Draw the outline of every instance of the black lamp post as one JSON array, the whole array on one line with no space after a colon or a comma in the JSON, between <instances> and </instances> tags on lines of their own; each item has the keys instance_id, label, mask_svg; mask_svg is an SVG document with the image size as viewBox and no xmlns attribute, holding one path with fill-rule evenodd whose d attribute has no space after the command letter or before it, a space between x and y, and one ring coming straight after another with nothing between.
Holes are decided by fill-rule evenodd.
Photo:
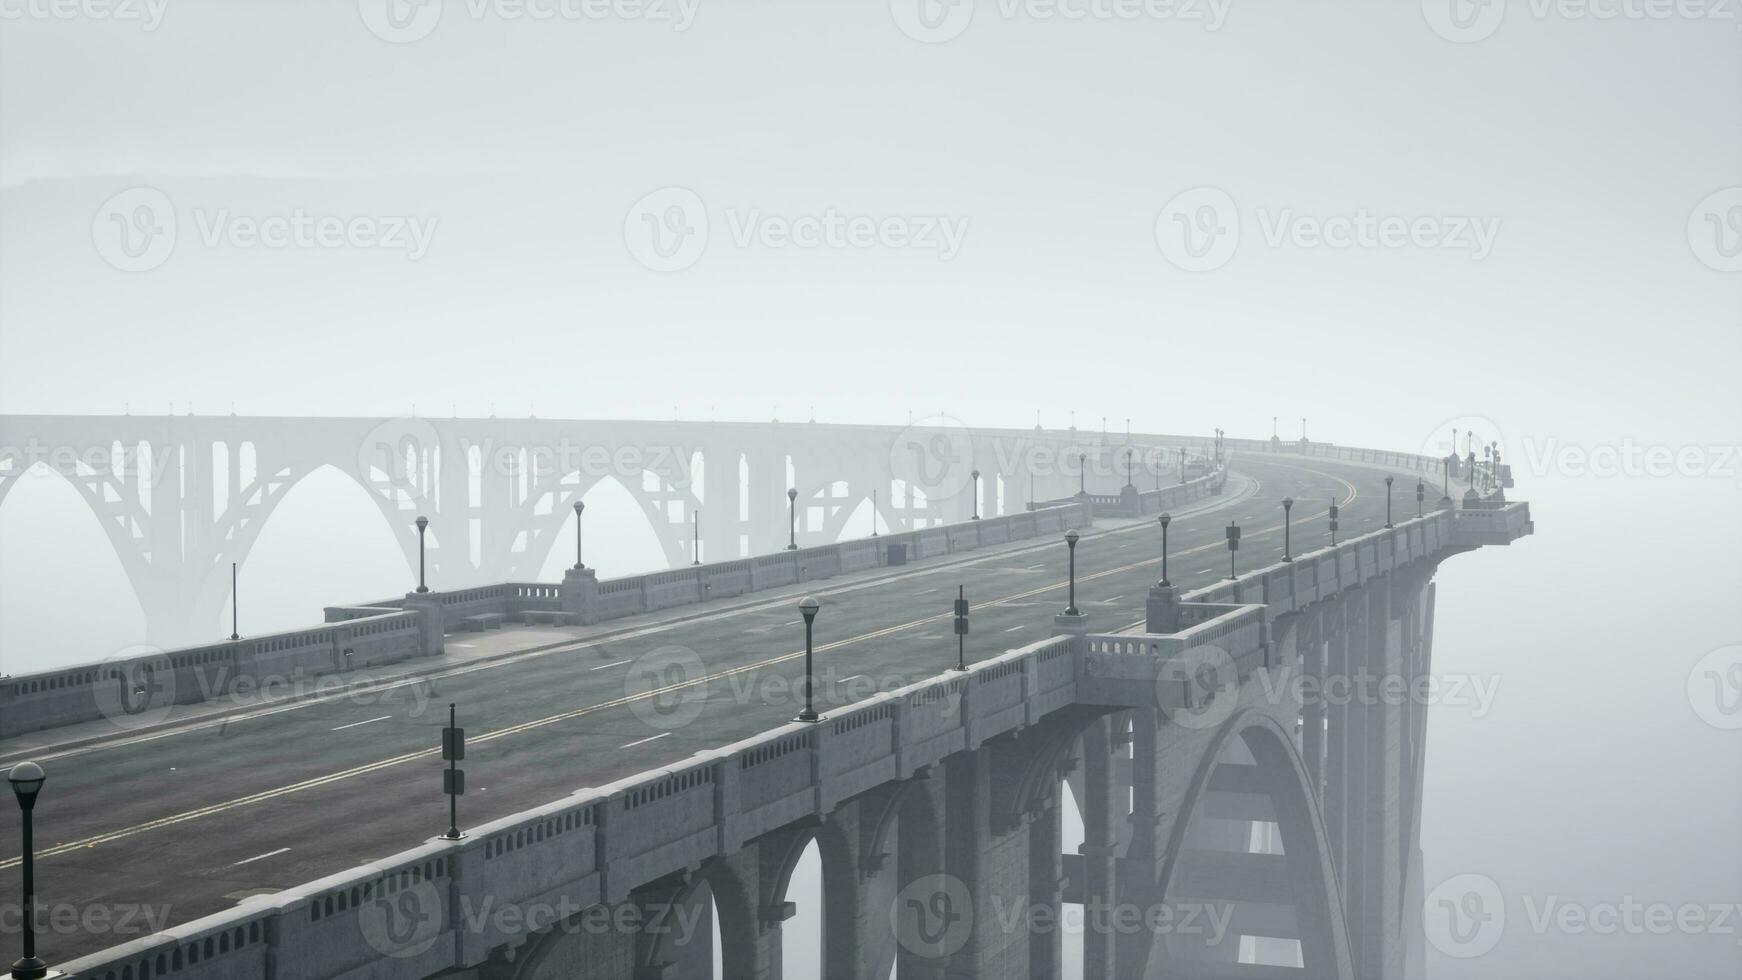
<instances>
[{"instance_id":1,"label":"black lamp post","mask_svg":"<svg viewBox=\"0 0 1742 980\"><path fill-rule=\"evenodd\" d=\"M1291 536L1291 526L1290 515L1294 501L1291 497L1287 497L1281 502L1285 512L1284 530L1285 534L1285 551L1283 560L1287 562L1292 561Z\"/></svg>"},{"instance_id":2,"label":"black lamp post","mask_svg":"<svg viewBox=\"0 0 1742 980\"><path fill-rule=\"evenodd\" d=\"M1066 532L1065 539L1068 547L1069 559L1069 583L1068 604L1064 615L1071 616L1081 615L1075 604L1075 563L1074 559L1075 551L1080 536L1074 528Z\"/></svg>"},{"instance_id":3,"label":"black lamp post","mask_svg":"<svg viewBox=\"0 0 1742 980\"><path fill-rule=\"evenodd\" d=\"M1230 522L1225 531L1228 549L1230 556L1230 579L1237 579L1236 556L1239 545L1241 530L1237 523Z\"/></svg>"},{"instance_id":4,"label":"black lamp post","mask_svg":"<svg viewBox=\"0 0 1742 980\"><path fill-rule=\"evenodd\" d=\"M798 492L794 487L787 491L789 502L789 544L786 550L797 550L796 541L796 499Z\"/></svg>"},{"instance_id":5,"label":"black lamp post","mask_svg":"<svg viewBox=\"0 0 1742 980\"><path fill-rule=\"evenodd\" d=\"M1336 538L1339 527L1339 507L1334 499L1330 502L1329 509L1329 528L1332 546L1336 546Z\"/></svg>"},{"instance_id":6,"label":"black lamp post","mask_svg":"<svg viewBox=\"0 0 1742 980\"><path fill-rule=\"evenodd\" d=\"M238 580L238 563L232 562L232 632L230 641L239 641L238 598L237 594Z\"/></svg>"},{"instance_id":7,"label":"black lamp post","mask_svg":"<svg viewBox=\"0 0 1742 980\"><path fill-rule=\"evenodd\" d=\"M973 484L973 498L972 502L973 506L972 520L979 520L980 516L978 513L979 493L978 486L981 473L976 467L971 473Z\"/></svg>"},{"instance_id":8,"label":"black lamp post","mask_svg":"<svg viewBox=\"0 0 1742 980\"><path fill-rule=\"evenodd\" d=\"M1079 495L1086 495L1086 453L1079 453Z\"/></svg>"},{"instance_id":9,"label":"black lamp post","mask_svg":"<svg viewBox=\"0 0 1742 980\"><path fill-rule=\"evenodd\" d=\"M1171 514L1164 512L1158 519L1162 533L1162 577L1159 584L1163 587L1171 586L1168 573L1168 529L1171 522Z\"/></svg>"},{"instance_id":10,"label":"black lamp post","mask_svg":"<svg viewBox=\"0 0 1742 980\"><path fill-rule=\"evenodd\" d=\"M584 510L584 502L576 501L573 506L576 518L576 562L574 567L577 571L585 568L582 558L582 514Z\"/></svg>"},{"instance_id":11,"label":"black lamp post","mask_svg":"<svg viewBox=\"0 0 1742 980\"><path fill-rule=\"evenodd\" d=\"M1392 518L1392 488L1394 480L1393 476L1386 476L1385 481L1387 489L1386 514L1386 520L1385 527L1389 529L1394 526Z\"/></svg>"},{"instance_id":12,"label":"black lamp post","mask_svg":"<svg viewBox=\"0 0 1742 980\"><path fill-rule=\"evenodd\" d=\"M430 521L424 516L418 516L415 522L419 535L419 584L415 592L426 594L429 590L426 583L425 546L425 533Z\"/></svg>"},{"instance_id":13,"label":"black lamp post","mask_svg":"<svg viewBox=\"0 0 1742 980\"><path fill-rule=\"evenodd\" d=\"M1416 489L1416 498L1418 506L1418 519L1423 516L1423 503L1425 496L1425 486L1423 481L1419 477Z\"/></svg>"},{"instance_id":14,"label":"black lamp post","mask_svg":"<svg viewBox=\"0 0 1742 980\"><path fill-rule=\"evenodd\" d=\"M799 603L799 608L803 617L805 629L805 662L804 707L795 720L802 722L818 722L818 716L814 709L812 697L813 693L813 621L821 605L814 597L806 596Z\"/></svg>"},{"instance_id":15,"label":"black lamp post","mask_svg":"<svg viewBox=\"0 0 1742 980\"><path fill-rule=\"evenodd\" d=\"M47 965L35 955L35 945L33 825L32 816L37 796L46 778L43 768L33 762L26 761L18 764L11 769L7 777L16 795L21 811L23 914L23 957L13 964L11 976L17 980L38 980L48 974Z\"/></svg>"},{"instance_id":16,"label":"black lamp post","mask_svg":"<svg viewBox=\"0 0 1742 980\"><path fill-rule=\"evenodd\" d=\"M871 537L878 537L878 490L874 488L871 493L872 509L871 515L872 523Z\"/></svg>"},{"instance_id":17,"label":"black lamp post","mask_svg":"<svg viewBox=\"0 0 1742 980\"><path fill-rule=\"evenodd\" d=\"M699 556L699 509L692 512L692 553L693 555L692 566L700 565Z\"/></svg>"}]
</instances>

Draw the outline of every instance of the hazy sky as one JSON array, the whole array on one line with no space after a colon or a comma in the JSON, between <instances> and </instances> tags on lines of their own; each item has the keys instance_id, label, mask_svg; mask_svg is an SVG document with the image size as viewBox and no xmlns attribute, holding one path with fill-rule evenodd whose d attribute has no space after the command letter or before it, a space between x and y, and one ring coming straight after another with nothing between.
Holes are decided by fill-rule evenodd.
<instances>
[{"instance_id":1,"label":"hazy sky","mask_svg":"<svg viewBox=\"0 0 1742 980\"><path fill-rule=\"evenodd\" d=\"M480 0L390 9L389 0L130 0L109 18L99 2L0 1L0 412L25 413L438 414L726 418L893 422L942 410L976 425L1133 423L1138 429L1266 436L1272 415L1336 442L1422 450L1455 425L1497 433L1537 511L1539 535L1508 550L1453 559L1440 575L1436 667L1502 677L1491 715L1434 714L1426 800L1428 880L1482 872L1505 886L1512 915L1504 941L1487 957L1433 960L1435 976L1734 976L1742 958L1736 935L1604 936L1531 926L1523 901L1742 902L1742 732L1703 722L1686 689L1706 654L1742 641L1737 378L1742 343L1742 9L1690 0L1666 15L1639 0L1471 5L1460 0L1153 4L1084 0L597 4ZM128 639L126 584L94 529L59 492L32 486L0 510L0 638L10 670ZM274 617L397 590L403 565L367 509L330 507L319 489L265 533L254 572L287 599ZM1689 454L1676 473L1622 458L1632 451ZM49 625L78 611L78 643Z\"/></svg>"}]
</instances>

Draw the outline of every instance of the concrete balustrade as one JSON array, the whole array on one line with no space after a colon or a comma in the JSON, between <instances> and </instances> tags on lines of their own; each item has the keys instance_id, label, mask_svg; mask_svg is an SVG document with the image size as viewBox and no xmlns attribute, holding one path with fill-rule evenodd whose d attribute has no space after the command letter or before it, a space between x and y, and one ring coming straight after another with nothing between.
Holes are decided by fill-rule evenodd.
<instances>
[{"instance_id":1,"label":"concrete balustrade","mask_svg":"<svg viewBox=\"0 0 1742 980\"><path fill-rule=\"evenodd\" d=\"M515 916L476 916L477 910L527 912L565 902L574 910L625 900L635 888L741 849L747 841L828 814L844 800L938 764L946 757L1034 724L1070 704L1196 709L1254 670L1275 666L1271 637L1275 619L1410 564L1531 533L1528 504L1512 503L1495 509L1438 511L1186 594L1177 605L1178 628L1166 633L1118 634L1067 633L831 711L814 724L794 723L487 824L459 842L436 839L389 858L278 894L244 901L236 908L64 965L68 977L123 980L163 977L239 980L270 974L282 980L309 978L412 978L483 963L492 949L523 937L496 925Z\"/></svg>"},{"instance_id":2,"label":"concrete balustrade","mask_svg":"<svg viewBox=\"0 0 1742 980\"><path fill-rule=\"evenodd\" d=\"M294 686L353 669L390 664L429 653L420 613L392 608L361 609L349 607L324 626L246 638L242 640L120 658L74 668L18 676L0 682L0 738L108 717L125 726L150 723L174 705L196 703L267 687Z\"/></svg>"},{"instance_id":3,"label":"concrete balustrade","mask_svg":"<svg viewBox=\"0 0 1742 980\"><path fill-rule=\"evenodd\" d=\"M143 715L146 707L203 702L250 684L289 679L301 681L443 652L443 635L465 628L467 617L492 614L516 621L531 613L571 612L576 623L593 623L827 578L887 565L892 546L905 550L905 560L928 559L1062 532L1093 521L1092 506L1077 498L1042 509L754 557L607 580L572 575L565 583L510 583L408 595L369 603L327 607L323 626L25 675L0 681L0 737L96 720L116 713ZM1220 471L1172 490L1190 500L1219 491L1226 475Z\"/></svg>"}]
</instances>

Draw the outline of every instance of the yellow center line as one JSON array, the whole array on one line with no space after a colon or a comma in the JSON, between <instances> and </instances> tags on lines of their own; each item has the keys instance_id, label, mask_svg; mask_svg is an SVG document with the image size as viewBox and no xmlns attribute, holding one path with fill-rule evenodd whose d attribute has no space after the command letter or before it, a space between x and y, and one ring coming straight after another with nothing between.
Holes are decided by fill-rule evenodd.
<instances>
[{"instance_id":1,"label":"yellow center line","mask_svg":"<svg viewBox=\"0 0 1742 980\"><path fill-rule=\"evenodd\" d=\"M36 857L48 857L83 850L157 829L169 827L342 781L438 754L439 748L432 747L187 811L37 851ZM805 653L801 650L667 686L602 702L491 731L467 740L473 743L490 741L652 698L801 658ZM942 613L814 646L815 652L826 652L950 619L952 613ZM1042 586L990 601L986 605L997 606L1030 598L1067 587L1068 581ZM1092 581L1160 563L1159 556L1078 577L1080 581ZM1346 506L1358 496L1354 486L1330 474L1318 473L1343 484L1349 491L1343 502ZM1219 548L1221 543L1214 541L1176 553L1186 555ZM0 871L20 865L20 857L0 861ZM1255 534L1272 533L1281 530L1281 523L1258 530Z\"/></svg>"}]
</instances>

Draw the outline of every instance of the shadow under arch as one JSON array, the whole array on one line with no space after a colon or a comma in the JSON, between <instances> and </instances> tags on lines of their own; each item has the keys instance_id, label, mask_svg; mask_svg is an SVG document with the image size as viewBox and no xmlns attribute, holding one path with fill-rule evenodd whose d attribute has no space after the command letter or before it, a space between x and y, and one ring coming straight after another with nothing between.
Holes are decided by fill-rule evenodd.
<instances>
[{"instance_id":1,"label":"shadow under arch","mask_svg":"<svg viewBox=\"0 0 1742 980\"><path fill-rule=\"evenodd\" d=\"M1264 798L1281 840L1282 853L1229 859L1244 861L1247 876L1265 880L1270 871L1284 883L1286 904L1292 907L1302 963L1300 977L1346 980L1354 975L1341 894L1324 822L1304 763L1290 735L1275 718L1260 711L1245 708L1223 722L1200 761L1178 811L1186 817L1174 822L1153 895L1169 908L1201 901L1226 902L1236 908L1246 896L1188 894L1205 890L1206 872L1217 870L1205 864L1204 854L1234 854L1192 850L1190 843L1212 793ZM1175 971L1177 946L1158 934L1144 943L1142 977ZM1253 761L1237 764L1228 758L1236 743ZM1126 948L1120 959L1130 964L1138 950Z\"/></svg>"}]
</instances>

